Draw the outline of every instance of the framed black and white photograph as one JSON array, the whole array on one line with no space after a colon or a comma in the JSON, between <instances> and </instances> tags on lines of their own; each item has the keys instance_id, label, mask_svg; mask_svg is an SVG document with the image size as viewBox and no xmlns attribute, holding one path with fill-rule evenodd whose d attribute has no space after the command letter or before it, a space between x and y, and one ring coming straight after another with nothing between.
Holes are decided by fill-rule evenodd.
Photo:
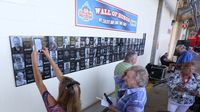
<instances>
[{"instance_id":1,"label":"framed black and white photograph","mask_svg":"<svg viewBox=\"0 0 200 112\"><path fill-rule=\"evenodd\" d=\"M106 46L110 45L108 44L109 42L108 43L109 38L105 37L104 41L105 45Z\"/></svg>"},{"instance_id":2,"label":"framed black and white photograph","mask_svg":"<svg viewBox=\"0 0 200 112\"><path fill-rule=\"evenodd\" d=\"M118 53L118 46L115 46L114 49L114 53Z\"/></svg>"},{"instance_id":3,"label":"framed black and white photograph","mask_svg":"<svg viewBox=\"0 0 200 112\"><path fill-rule=\"evenodd\" d=\"M60 69L63 74L64 72L64 66L63 62L58 62L58 64L57 64Z\"/></svg>"},{"instance_id":4,"label":"framed black and white photograph","mask_svg":"<svg viewBox=\"0 0 200 112\"><path fill-rule=\"evenodd\" d=\"M100 64L100 56L96 57L96 66L99 66Z\"/></svg>"},{"instance_id":5,"label":"framed black and white photograph","mask_svg":"<svg viewBox=\"0 0 200 112\"><path fill-rule=\"evenodd\" d=\"M101 46L101 37L98 37L97 40L97 46Z\"/></svg>"},{"instance_id":6,"label":"framed black and white photograph","mask_svg":"<svg viewBox=\"0 0 200 112\"><path fill-rule=\"evenodd\" d=\"M22 54L13 54L13 64L14 70L20 70L25 68L24 57L24 55Z\"/></svg>"},{"instance_id":7,"label":"framed black and white photograph","mask_svg":"<svg viewBox=\"0 0 200 112\"><path fill-rule=\"evenodd\" d=\"M109 59L109 55L106 55L106 59L105 57L106 61L106 64L110 63Z\"/></svg>"},{"instance_id":8,"label":"framed black and white photograph","mask_svg":"<svg viewBox=\"0 0 200 112\"><path fill-rule=\"evenodd\" d=\"M89 37L89 40L90 48L93 48L94 46L94 37Z\"/></svg>"},{"instance_id":9,"label":"framed black and white photograph","mask_svg":"<svg viewBox=\"0 0 200 112\"><path fill-rule=\"evenodd\" d=\"M103 55L104 55L104 49L103 45L100 49L100 54Z\"/></svg>"},{"instance_id":10,"label":"framed black and white photograph","mask_svg":"<svg viewBox=\"0 0 200 112\"><path fill-rule=\"evenodd\" d=\"M85 47L90 47L90 37L86 37L85 40Z\"/></svg>"},{"instance_id":11,"label":"framed black and white photograph","mask_svg":"<svg viewBox=\"0 0 200 112\"><path fill-rule=\"evenodd\" d=\"M75 58L76 60L80 60L80 52L77 48L76 53L76 57Z\"/></svg>"},{"instance_id":12,"label":"framed black and white photograph","mask_svg":"<svg viewBox=\"0 0 200 112\"><path fill-rule=\"evenodd\" d=\"M133 44L133 40L135 39L131 38L130 43L131 46Z\"/></svg>"},{"instance_id":13,"label":"framed black and white photograph","mask_svg":"<svg viewBox=\"0 0 200 112\"><path fill-rule=\"evenodd\" d=\"M89 57L94 57L94 48L92 47L90 47L89 52Z\"/></svg>"},{"instance_id":14,"label":"framed black and white photograph","mask_svg":"<svg viewBox=\"0 0 200 112\"><path fill-rule=\"evenodd\" d=\"M68 36L64 36L63 39L63 48L65 49L69 49L70 42L70 38Z\"/></svg>"},{"instance_id":15,"label":"framed black and white photograph","mask_svg":"<svg viewBox=\"0 0 200 112\"><path fill-rule=\"evenodd\" d=\"M16 71L15 74L15 78L16 80L15 79L16 85L17 86L21 86L27 84L25 71L23 70L19 70L21 71Z\"/></svg>"},{"instance_id":16,"label":"framed black and white photograph","mask_svg":"<svg viewBox=\"0 0 200 112\"><path fill-rule=\"evenodd\" d=\"M93 57L96 57L97 55L97 49L95 47L93 50ZM91 52L91 54L92 54L92 53Z\"/></svg>"},{"instance_id":17,"label":"framed black and white photograph","mask_svg":"<svg viewBox=\"0 0 200 112\"><path fill-rule=\"evenodd\" d=\"M85 59L85 68L88 69L89 67L89 59Z\"/></svg>"},{"instance_id":18,"label":"framed black and white photograph","mask_svg":"<svg viewBox=\"0 0 200 112\"><path fill-rule=\"evenodd\" d=\"M104 55L103 58L103 64L106 64L107 58L106 60L106 55Z\"/></svg>"},{"instance_id":19,"label":"framed black and white photograph","mask_svg":"<svg viewBox=\"0 0 200 112\"><path fill-rule=\"evenodd\" d=\"M69 50L64 50L63 53L63 60L66 62L70 61L70 55Z\"/></svg>"},{"instance_id":20,"label":"framed black and white photograph","mask_svg":"<svg viewBox=\"0 0 200 112\"><path fill-rule=\"evenodd\" d=\"M57 56L58 58L57 57L58 62L63 62L64 58L63 50L61 49L57 51Z\"/></svg>"},{"instance_id":21,"label":"framed black and white photograph","mask_svg":"<svg viewBox=\"0 0 200 112\"><path fill-rule=\"evenodd\" d=\"M22 37L18 36L10 36L10 39L12 51L14 53L22 53L23 51Z\"/></svg>"},{"instance_id":22,"label":"framed black and white photograph","mask_svg":"<svg viewBox=\"0 0 200 112\"><path fill-rule=\"evenodd\" d=\"M57 38L54 36L49 36L48 39L48 47L49 51L57 50Z\"/></svg>"},{"instance_id":23,"label":"framed black and white photograph","mask_svg":"<svg viewBox=\"0 0 200 112\"><path fill-rule=\"evenodd\" d=\"M101 37L101 46L105 46L106 45L105 42L105 37Z\"/></svg>"},{"instance_id":24,"label":"framed black and white photograph","mask_svg":"<svg viewBox=\"0 0 200 112\"><path fill-rule=\"evenodd\" d=\"M79 71L80 69L80 62L78 61L76 61L76 71Z\"/></svg>"},{"instance_id":25,"label":"framed black and white photograph","mask_svg":"<svg viewBox=\"0 0 200 112\"><path fill-rule=\"evenodd\" d=\"M100 59L100 65L103 65L104 60L104 56L101 56Z\"/></svg>"},{"instance_id":26,"label":"framed black and white photograph","mask_svg":"<svg viewBox=\"0 0 200 112\"><path fill-rule=\"evenodd\" d=\"M81 48L80 51L80 56L81 58L85 58L85 48Z\"/></svg>"},{"instance_id":27,"label":"framed black and white photograph","mask_svg":"<svg viewBox=\"0 0 200 112\"><path fill-rule=\"evenodd\" d=\"M98 45L98 37L94 37L94 47L97 47Z\"/></svg>"},{"instance_id":28,"label":"framed black and white photograph","mask_svg":"<svg viewBox=\"0 0 200 112\"><path fill-rule=\"evenodd\" d=\"M85 58L89 58L90 50L90 48L85 48Z\"/></svg>"},{"instance_id":29,"label":"framed black and white photograph","mask_svg":"<svg viewBox=\"0 0 200 112\"><path fill-rule=\"evenodd\" d=\"M120 42L120 38L116 38L116 42L115 45L118 46L119 46Z\"/></svg>"},{"instance_id":30,"label":"framed black and white photograph","mask_svg":"<svg viewBox=\"0 0 200 112\"><path fill-rule=\"evenodd\" d=\"M101 56L101 47L97 47L96 54L97 57Z\"/></svg>"},{"instance_id":31,"label":"framed black and white photograph","mask_svg":"<svg viewBox=\"0 0 200 112\"><path fill-rule=\"evenodd\" d=\"M90 57L89 60L89 68L92 68L93 66L93 59L94 61L93 57Z\"/></svg>"},{"instance_id":32,"label":"framed black and white photograph","mask_svg":"<svg viewBox=\"0 0 200 112\"><path fill-rule=\"evenodd\" d=\"M95 56L93 59L93 66L94 68L97 64L97 58Z\"/></svg>"},{"instance_id":33,"label":"framed black and white photograph","mask_svg":"<svg viewBox=\"0 0 200 112\"><path fill-rule=\"evenodd\" d=\"M73 60L75 60L76 56L76 49L73 49L69 50L70 57L70 61Z\"/></svg>"},{"instance_id":34,"label":"framed black and white photograph","mask_svg":"<svg viewBox=\"0 0 200 112\"><path fill-rule=\"evenodd\" d=\"M70 72L75 72L76 70L76 62L74 61L70 61Z\"/></svg>"},{"instance_id":35,"label":"framed black and white photograph","mask_svg":"<svg viewBox=\"0 0 200 112\"><path fill-rule=\"evenodd\" d=\"M113 43L113 46L116 46L116 38L113 38L113 42L112 40Z\"/></svg>"},{"instance_id":36,"label":"framed black and white photograph","mask_svg":"<svg viewBox=\"0 0 200 112\"><path fill-rule=\"evenodd\" d=\"M106 45L105 47L104 45L103 50L104 48L103 55L107 55L107 51L108 52Z\"/></svg>"},{"instance_id":37,"label":"framed black and white photograph","mask_svg":"<svg viewBox=\"0 0 200 112\"><path fill-rule=\"evenodd\" d=\"M64 65L64 74L70 73L70 62L65 62Z\"/></svg>"},{"instance_id":38,"label":"framed black and white photograph","mask_svg":"<svg viewBox=\"0 0 200 112\"><path fill-rule=\"evenodd\" d=\"M63 36L57 36L57 47L60 49L62 49L64 45L64 43Z\"/></svg>"},{"instance_id":39,"label":"framed black and white photograph","mask_svg":"<svg viewBox=\"0 0 200 112\"><path fill-rule=\"evenodd\" d=\"M80 37L80 47L85 47L85 41L86 37Z\"/></svg>"},{"instance_id":40,"label":"framed black and white photograph","mask_svg":"<svg viewBox=\"0 0 200 112\"><path fill-rule=\"evenodd\" d=\"M50 55L55 62L57 63L57 59L58 59L57 55L57 51L55 50L51 51L50 50Z\"/></svg>"},{"instance_id":41,"label":"framed black and white photograph","mask_svg":"<svg viewBox=\"0 0 200 112\"><path fill-rule=\"evenodd\" d=\"M112 46L113 46L113 38L108 39L110 40L110 41L109 45Z\"/></svg>"},{"instance_id":42,"label":"framed black and white photograph","mask_svg":"<svg viewBox=\"0 0 200 112\"><path fill-rule=\"evenodd\" d=\"M70 48L75 48L76 41L76 37L72 36L70 38Z\"/></svg>"},{"instance_id":43,"label":"framed black and white photograph","mask_svg":"<svg viewBox=\"0 0 200 112\"><path fill-rule=\"evenodd\" d=\"M80 70L84 70L85 68L85 59L81 59L80 62Z\"/></svg>"},{"instance_id":44,"label":"framed black and white photograph","mask_svg":"<svg viewBox=\"0 0 200 112\"><path fill-rule=\"evenodd\" d=\"M111 53L109 56L109 63L113 62L113 55Z\"/></svg>"},{"instance_id":45,"label":"framed black and white photograph","mask_svg":"<svg viewBox=\"0 0 200 112\"><path fill-rule=\"evenodd\" d=\"M40 36L42 40L42 47L44 47L48 48L48 36Z\"/></svg>"},{"instance_id":46,"label":"framed black and white photograph","mask_svg":"<svg viewBox=\"0 0 200 112\"><path fill-rule=\"evenodd\" d=\"M80 37L76 37L75 40L75 48L80 48Z\"/></svg>"}]
</instances>

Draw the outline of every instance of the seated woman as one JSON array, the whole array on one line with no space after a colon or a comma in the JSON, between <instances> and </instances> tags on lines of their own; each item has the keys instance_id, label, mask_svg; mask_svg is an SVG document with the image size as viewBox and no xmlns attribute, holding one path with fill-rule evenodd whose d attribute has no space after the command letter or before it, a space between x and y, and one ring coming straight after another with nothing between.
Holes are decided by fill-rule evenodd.
<instances>
[{"instance_id":1,"label":"seated woman","mask_svg":"<svg viewBox=\"0 0 200 112\"><path fill-rule=\"evenodd\" d=\"M169 64L174 64L176 63L168 59L168 53L166 53L162 56L161 56L160 60L162 65L169 66L171 65Z\"/></svg>"},{"instance_id":2,"label":"seated woman","mask_svg":"<svg viewBox=\"0 0 200 112\"><path fill-rule=\"evenodd\" d=\"M173 74L169 77L169 79L167 83L168 84L170 93L168 101L168 111L173 112L186 112L191 105L195 102L195 96L199 95L200 91L199 79L200 79L198 74L194 73L195 65L193 62L185 62L181 67L181 71L177 73Z\"/></svg>"},{"instance_id":3,"label":"seated woman","mask_svg":"<svg viewBox=\"0 0 200 112\"><path fill-rule=\"evenodd\" d=\"M144 112L144 108L147 100L146 90L145 87L147 85L148 81L148 74L145 68L140 66L134 66L126 70L124 75L122 76L125 81L125 85L126 84L128 88L123 96L120 98L115 106L114 105L110 105L109 108L112 112Z\"/></svg>"},{"instance_id":4,"label":"seated woman","mask_svg":"<svg viewBox=\"0 0 200 112\"><path fill-rule=\"evenodd\" d=\"M42 76L39 70L38 65L38 52L35 50L33 51L31 56L32 58L33 71L36 84L41 94L45 104L47 111L48 112L80 112L81 108L80 103L80 92L79 82L76 81L71 78L64 76L59 68L55 63L51 57L47 48L46 47L43 51L42 49L43 54L47 57L56 75L56 76L60 82L59 84L59 88L58 99L56 100L48 91L45 85L44 84L41 76Z\"/></svg>"},{"instance_id":5,"label":"seated woman","mask_svg":"<svg viewBox=\"0 0 200 112\"><path fill-rule=\"evenodd\" d=\"M176 63L168 59L168 53L166 53L162 56L161 56L160 60L162 65L164 65L168 67L168 72L172 72L175 71L175 67Z\"/></svg>"}]
</instances>

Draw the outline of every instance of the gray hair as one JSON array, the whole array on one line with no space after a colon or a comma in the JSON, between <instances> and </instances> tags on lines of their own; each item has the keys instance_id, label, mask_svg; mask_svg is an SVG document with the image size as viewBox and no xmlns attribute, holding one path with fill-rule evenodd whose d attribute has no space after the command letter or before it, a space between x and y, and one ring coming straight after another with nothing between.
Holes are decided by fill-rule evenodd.
<instances>
[{"instance_id":1,"label":"gray hair","mask_svg":"<svg viewBox=\"0 0 200 112\"><path fill-rule=\"evenodd\" d=\"M185 45L179 44L181 45L177 45L176 48L176 49L183 48L181 49L186 49Z\"/></svg>"},{"instance_id":2,"label":"gray hair","mask_svg":"<svg viewBox=\"0 0 200 112\"><path fill-rule=\"evenodd\" d=\"M137 54L135 52L129 51L126 55L124 59L124 62L126 62L130 63L132 57L134 56L135 59L137 56Z\"/></svg>"},{"instance_id":3,"label":"gray hair","mask_svg":"<svg viewBox=\"0 0 200 112\"><path fill-rule=\"evenodd\" d=\"M147 71L144 67L137 65L138 66L133 66L126 70L125 72L132 71L136 72L135 73L135 75L134 79L137 83L139 87L145 87L147 85L149 77L148 79L148 77L149 75Z\"/></svg>"}]
</instances>

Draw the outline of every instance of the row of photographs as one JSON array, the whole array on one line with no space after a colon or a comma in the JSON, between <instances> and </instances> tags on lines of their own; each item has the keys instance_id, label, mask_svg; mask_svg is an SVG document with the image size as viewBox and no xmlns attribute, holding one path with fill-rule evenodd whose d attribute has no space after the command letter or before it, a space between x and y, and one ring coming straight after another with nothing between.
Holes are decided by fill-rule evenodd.
<instances>
[{"instance_id":1,"label":"row of photographs","mask_svg":"<svg viewBox=\"0 0 200 112\"><path fill-rule=\"evenodd\" d=\"M49 50L51 56L58 65L64 74L70 73L102 65L117 61L122 60L128 51L134 51L138 53L138 55L144 55L144 49L145 45L146 35L143 35L143 39L121 38L95 37L85 37L63 36L43 36L38 37L32 36L10 36L10 40L14 72L15 82L16 87L28 84L34 82L34 78L32 69L31 56L32 51L34 46L39 51L41 51L43 47L47 47ZM45 56L43 56L41 52L38 55L38 66L44 80L45 79L56 77L53 70Z\"/></svg>"},{"instance_id":2,"label":"row of photographs","mask_svg":"<svg viewBox=\"0 0 200 112\"><path fill-rule=\"evenodd\" d=\"M141 39L137 38L117 38L99 37L83 37L65 36L40 36L36 37L32 36L33 37L23 36L10 36L10 40L12 49L12 53L18 53L32 50L32 45L35 45L38 50L41 50L43 46L44 47L48 47L49 51L54 50L60 49L83 48L99 47L106 46L115 46L113 47L120 46L137 45L144 44L145 42L145 38Z\"/></svg>"}]
</instances>

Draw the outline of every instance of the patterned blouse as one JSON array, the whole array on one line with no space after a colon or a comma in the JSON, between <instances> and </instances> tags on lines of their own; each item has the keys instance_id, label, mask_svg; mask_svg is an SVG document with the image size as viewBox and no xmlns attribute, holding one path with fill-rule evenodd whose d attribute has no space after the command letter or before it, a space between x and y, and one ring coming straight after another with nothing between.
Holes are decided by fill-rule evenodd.
<instances>
[{"instance_id":1,"label":"patterned blouse","mask_svg":"<svg viewBox=\"0 0 200 112\"><path fill-rule=\"evenodd\" d=\"M43 100L45 104L45 106L47 110L47 112L65 112L62 107L57 104L56 105L52 105L52 106L49 104L48 97L50 94L48 91L45 91L42 96Z\"/></svg>"},{"instance_id":2,"label":"patterned blouse","mask_svg":"<svg viewBox=\"0 0 200 112\"><path fill-rule=\"evenodd\" d=\"M200 77L199 74L193 75L192 76L190 80L186 84L182 81L182 77L181 76L179 71L178 73L172 74L169 78L167 84L168 85L170 89L170 93L169 97L170 101L172 101L179 104L188 105L192 105L195 101L195 96L193 96L189 93L192 92L196 92L196 90L199 94L200 92L200 79L199 81ZM186 92L182 92L176 91L173 89L178 86L180 86L185 88L186 90Z\"/></svg>"}]
</instances>

